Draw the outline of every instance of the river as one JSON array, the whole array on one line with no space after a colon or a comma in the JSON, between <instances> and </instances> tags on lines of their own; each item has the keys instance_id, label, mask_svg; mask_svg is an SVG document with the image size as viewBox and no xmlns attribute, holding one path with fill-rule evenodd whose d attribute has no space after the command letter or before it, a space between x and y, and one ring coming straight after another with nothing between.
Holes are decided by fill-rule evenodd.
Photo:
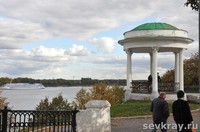
<instances>
[{"instance_id":1,"label":"river","mask_svg":"<svg viewBox=\"0 0 200 132\"><path fill-rule=\"evenodd\" d=\"M47 87L44 89L23 89L3 90L1 96L8 98L5 100L10 103L9 104L8 106L12 108L14 110L34 110L39 102L46 97L49 97L50 100L54 97L58 95L60 93L62 93L63 97L69 101L67 102L71 102L76 99L74 99L77 92L82 88L86 89L90 89L92 87L90 86L86 87L79 86L75 86L71 87Z\"/></svg>"}]
</instances>

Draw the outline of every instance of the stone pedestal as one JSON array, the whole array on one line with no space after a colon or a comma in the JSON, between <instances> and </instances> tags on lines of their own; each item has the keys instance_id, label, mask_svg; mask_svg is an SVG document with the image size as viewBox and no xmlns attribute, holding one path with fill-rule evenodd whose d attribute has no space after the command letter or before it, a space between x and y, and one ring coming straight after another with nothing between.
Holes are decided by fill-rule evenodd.
<instances>
[{"instance_id":1,"label":"stone pedestal","mask_svg":"<svg viewBox=\"0 0 200 132\"><path fill-rule=\"evenodd\" d=\"M91 100L93 101L89 101L85 106L86 106L86 110L83 110L77 113L77 131L80 132L111 132L111 125L110 110L110 106L111 106L109 102L105 100Z\"/></svg>"}]
</instances>

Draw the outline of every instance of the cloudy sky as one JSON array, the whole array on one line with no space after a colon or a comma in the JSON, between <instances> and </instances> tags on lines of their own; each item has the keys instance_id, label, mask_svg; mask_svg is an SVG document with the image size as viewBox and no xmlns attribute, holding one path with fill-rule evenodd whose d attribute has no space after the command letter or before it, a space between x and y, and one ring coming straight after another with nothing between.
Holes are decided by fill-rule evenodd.
<instances>
[{"instance_id":1,"label":"cloudy sky","mask_svg":"<svg viewBox=\"0 0 200 132\"><path fill-rule=\"evenodd\" d=\"M184 0L124 0L64 0L0 0L0 77L28 77L38 79L50 79L54 78L75 79L79 79L82 77L90 77L94 79L126 79L126 54L123 50L122 46L118 44L118 40L123 39L123 33L136 27L144 23L153 22L163 22L168 23L177 27L189 31L189 37L195 40L184 53L184 58L188 58L193 53L198 52L198 13L184 6ZM149 73L149 54L133 54L133 79L146 79ZM174 57L173 53L158 53L158 69L161 75L168 69L174 68ZM168 60L166 63L166 57Z\"/></svg>"}]
</instances>

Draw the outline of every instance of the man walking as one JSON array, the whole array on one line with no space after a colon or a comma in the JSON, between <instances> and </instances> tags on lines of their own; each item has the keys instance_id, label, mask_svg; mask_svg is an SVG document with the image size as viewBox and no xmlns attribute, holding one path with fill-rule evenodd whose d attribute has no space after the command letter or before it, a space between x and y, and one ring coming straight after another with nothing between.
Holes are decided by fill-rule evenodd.
<instances>
[{"instance_id":1,"label":"man walking","mask_svg":"<svg viewBox=\"0 0 200 132\"><path fill-rule=\"evenodd\" d=\"M184 96L184 92L180 90L180 91L177 92L177 97L178 99L173 103L172 108L173 116L175 121L177 125L177 131L180 132L191 132L191 124L193 120L189 105L187 101L183 100Z\"/></svg>"},{"instance_id":2,"label":"man walking","mask_svg":"<svg viewBox=\"0 0 200 132\"><path fill-rule=\"evenodd\" d=\"M165 100L166 96L166 93L165 92L161 92L158 98L157 98L152 101L151 108L151 112L153 112L153 116L154 128L152 131L152 132L156 132L156 131L159 127L161 130L161 132L167 132L167 119L169 116L169 109L167 101Z\"/></svg>"}]
</instances>

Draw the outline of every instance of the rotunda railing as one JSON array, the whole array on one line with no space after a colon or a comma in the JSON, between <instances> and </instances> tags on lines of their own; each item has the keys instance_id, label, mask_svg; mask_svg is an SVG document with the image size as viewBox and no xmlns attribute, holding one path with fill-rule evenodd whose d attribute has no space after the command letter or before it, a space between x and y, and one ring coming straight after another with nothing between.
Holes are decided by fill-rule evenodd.
<instances>
[{"instance_id":1,"label":"rotunda railing","mask_svg":"<svg viewBox=\"0 0 200 132\"><path fill-rule=\"evenodd\" d=\"M131 85L132 91L132 93L151 93L152 89L152 84L146 81L147 82L143 81L132 81L132 87ZM159 82L158 85L158 91L166 92L168 93L172 93L176 92L178 87L179 87L179 83L171 83Z\"/></svg>"}]
</instances>

